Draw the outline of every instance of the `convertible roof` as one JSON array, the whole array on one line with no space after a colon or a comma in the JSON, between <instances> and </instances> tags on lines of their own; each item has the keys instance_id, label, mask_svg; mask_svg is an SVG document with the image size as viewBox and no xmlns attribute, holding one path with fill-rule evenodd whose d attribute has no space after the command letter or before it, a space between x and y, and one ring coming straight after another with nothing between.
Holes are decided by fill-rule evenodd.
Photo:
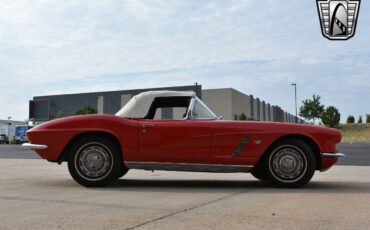
<instances>
[{"instance_id":1,"label":"convertible roof","mask_svg":"<svg viewBox=\"0 0 370 230\"><path fill-rule=\"evenodd\" d=\"M154 99L158 97L194 97L196 96L195 92L191 91L149 91L147 92L141 93L133 97L122 109L118 111L115 115L123 117L134 118L144 118L147 114L150 107Z\"/></svg>"}]
</instances>

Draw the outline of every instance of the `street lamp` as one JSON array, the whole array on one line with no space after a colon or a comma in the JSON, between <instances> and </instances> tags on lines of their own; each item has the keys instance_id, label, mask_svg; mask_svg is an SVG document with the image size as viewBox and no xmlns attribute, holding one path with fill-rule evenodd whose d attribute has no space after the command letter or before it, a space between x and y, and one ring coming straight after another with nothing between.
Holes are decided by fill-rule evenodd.
<instances>
[{"instance_id":1,"label":"street lamp","mask_svg":"<svg viewBox=\"0 0 370 230\"><path fill-rule=\"evenodd\" d=\"M290 84L293 86L294 86L295 90L295 123L298 123L297 108L297 84L295 83Z\"/></svg>"}]
</instances>

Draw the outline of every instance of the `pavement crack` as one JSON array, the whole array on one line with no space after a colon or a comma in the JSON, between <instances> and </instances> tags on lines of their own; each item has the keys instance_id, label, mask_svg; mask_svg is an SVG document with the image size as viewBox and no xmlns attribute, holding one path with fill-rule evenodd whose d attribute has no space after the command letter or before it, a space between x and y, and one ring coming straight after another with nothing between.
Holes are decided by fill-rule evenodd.
<instances>
[{"instance_id":1,"label":"pavement crack","mask_svg":"<svg viewBox=\"0 0 370 230\"><path fill-rule=\"evenodd\" d=\"M177 211L171 213L157 218L153 219L137 225L127 228L124 229L126 230L130 230L138 228L146 225L149 224L174 216L178 214L185 213L193 210L202 207L224 200L228 199L246 192L248 191L242 191L240 192L231 194L223 197L206 202L195 206Z\"/></svg>"},{"instance_id":2,"label":"pavement crack","mask_svg":"<svg viewBox=\"0 0 370 230\"><path fill-rule=\"evenodd\" d=\"M60 204L79 205L91 206L107 208L126 209L130 208L131 209L135 208L136 209L141 209L143 208L128 206L122 205L108 204L104 204L94 203L79 201L56 200L44 199L38 198L18 197L4 196L0 196L0 200L15 201L21 201L38 202L42 202Z\"/></svg>"}]
</instances>

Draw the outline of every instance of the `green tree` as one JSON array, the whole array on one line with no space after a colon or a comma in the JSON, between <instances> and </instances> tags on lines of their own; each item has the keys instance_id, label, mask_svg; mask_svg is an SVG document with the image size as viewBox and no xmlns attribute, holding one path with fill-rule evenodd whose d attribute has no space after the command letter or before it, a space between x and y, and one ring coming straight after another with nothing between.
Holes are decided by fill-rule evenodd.
<instances>
[{"instance_id":1,"label":"green tree","mask_svg":"<svg viewBox=\"0 0 370 230\"><path fill-rule=\"evenodd\" d=\"M64 112L60 110L59 112L58 110L57 117L58 118L60 118L65 117L65 113Z\"/></svg>"},{"instance_id":2,"label":"green tree","mask_svg":"<svg viewBox=\"0 0 370 230\"><path fill-rule=\"evenodd\" d=\"M366 123L370 123L370 114L366 114Z\"/></svg>"},{"instance_id":3,"label":"green tree","mask_svg":"<svg viewBox=\"0 0 370 230\"><path fill-rule=\"evenodd\" d=\"M79 108L75 111L75 115L81 115L92 114L96 114L97 112L97 110L88 104L84 105L84 106Z\"/></svg>"},{"instance_id":4,"label":"green tree","mask_svg":"<svg viewBox=\"0 0 370 230\"><path fill-rule=\"evenodd\" d=\"M358 123L363 123L362 118L362 116L359 116Z\"/></svg>"},{"instance_id":5,"label":"green tree","mask_svg":"<svg viewBox=\"0 0 370 230\"><path fill-rule=\"evenodd\" d=\"M245 113L241 113L239 116L239 120L245 120L243 121L247 120L247 115L246 117Z\"/></svg>"},{"instance_id":6,"label":"green tree","mask_svg":"<svg viewBox=\"0 0 370 230\"><path fill-rule=\"evenodd\" d=\"M339 125L340 119L340 114L337 108L333 106L328 106L325 111L322 113L321 118L322 122L326 125L330 127L336 127Z\"/></svg>"},{"instance_id":7,"label":"green tree","mask_svg":"<svg viewBox=\"0 0 370 230\"><path fill-rule=\"evenodd\" d=\"M299 115L307 120L313 120L314 124L315 123L315 119L317 119L321 118L321 114L323 113L324 109L324 105L322 105L320 101L321 97L318 95L314 95L313 94L312 99L307 99L301 102L304 104L300 107L300 111Z\"/></svg>"},{"instance_id":8,"label":"green tree","mask_svg":"<svg viewBox=\"0 0 370 230\"><path fill-rule=\"evenodd\" d=\"M353 115L349 115L347 119L347 124L350 124L355 122L355 119Z\"/></svg>"}]
</instances>

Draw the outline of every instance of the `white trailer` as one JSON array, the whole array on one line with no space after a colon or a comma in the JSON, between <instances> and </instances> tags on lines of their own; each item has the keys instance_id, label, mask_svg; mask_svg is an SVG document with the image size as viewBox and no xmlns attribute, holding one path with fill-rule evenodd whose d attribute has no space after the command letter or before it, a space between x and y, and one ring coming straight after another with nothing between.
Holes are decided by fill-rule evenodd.
<instances>
[{"instance_id":1,"label":"white trailer","mask_svg":"<svg viewBox=\"0 0 370 230\"><path fill-rule=\"evenodd\" d=\"M15 131L15 125L13 124L10 125L6 124L0 124L0 135L3 137L0 139L4 139L5 136L5 141L9 141L12 142L14 141ZM2 140L1 142L3 142Z\"/></svg>"}]
</instances>

